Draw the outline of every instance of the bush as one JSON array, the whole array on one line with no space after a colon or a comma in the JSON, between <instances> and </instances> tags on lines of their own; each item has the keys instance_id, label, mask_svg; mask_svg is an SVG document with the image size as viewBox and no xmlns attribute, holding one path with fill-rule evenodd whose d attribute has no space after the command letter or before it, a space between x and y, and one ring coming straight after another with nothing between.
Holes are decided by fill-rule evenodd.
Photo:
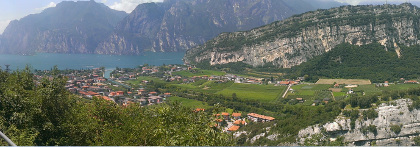
<instances>
[{"instance_id":1,"label":"bush","mask_svg":"<svg viewBox=\"0 0 420 147\"><path fill-rule=\"evenodd\" d=\"M370 109L366 111L363 111L363 116L364 120L377 118L378 117L378 113L373 109Z\"/></svg>"},{"instance_id":2,"label":"bush","mask_svg":"<svg viewBox=\"0 0 420 147\"><path fill-rule=\"evenodd\" d=\"M414 137L414 139L413 139L415 144L413 145L418 146L420 146L420 136L416 136L418 137Z\"/></svg>"},{"instance_id":3,"label":"bush","mask_svg":"<svg viewBox=\"0 0 420 147\"><path fill-rule=\"evenodd\" d=\"M395 134L399 134L401 131L401 126L399 125L392 125L390 126L391 132L392 130Z\"/></svg>"}]
</instances>

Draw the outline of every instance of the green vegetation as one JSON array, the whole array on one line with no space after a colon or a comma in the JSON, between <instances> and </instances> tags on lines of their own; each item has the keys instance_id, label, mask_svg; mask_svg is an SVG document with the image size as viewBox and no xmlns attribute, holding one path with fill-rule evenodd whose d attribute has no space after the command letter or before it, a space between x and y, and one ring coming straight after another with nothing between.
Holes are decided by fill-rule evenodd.
<instances>
[{"instance_id":1,"label":"green vegetation","mask_svg":"<svg viewBox=\"0 0 420 147\"><path fill-rule=\"evenodd\" d=\"M213 106L209 106L206 102L184 98L174 96L169 98L169 102L177 102L181 104L183 106L191 108L200 108L207 109L212 107Z\"/></svg>"},{"instance_id":2,"label":"green vegetation","mask_svg":"<svg viewBox=\"0 0 420 147\"><path fill-rule=\"evenodd\" d=\"M22 71L16 71L9 73L0 70L0 95L1 99L0 106L0 127L5 134L18 145L23 146L33 146L37 145L42 146L53 146L57 145L78 146L175 146L226 146L235 145L228 134L222 133L220 130L210 127L211 120L212 115L205 112L194 113L191 108L184 107L176 103L158 105L145 107L141 107L137 104L132 104L126 107L122 107L114 103L101 99L85 100L70 94L65 88L66 79L58 74L58 70L56 68L52 71L53 79L44 78L35 84L32 74L28 68ZM2 139L0 145L8 145Z\"/></svg>"},{"instance_id":3,"label":"green vegetation","mask_svg":"<svg viewBox=\"0 0 420 147\"><path fill-rule=\"evenodd\" d=\"M419 58L420 60L420 46L417 45L409 47L401 47L402 58L398 58L397 54L393 51L386 51L384 47L377 43L371 43L373 44L359 46L347 44L340 44L330 51L314 58L298 66L293 67L291 76L298 76L309 75L308 80L316 81L319 77L334 78L365 79L369 79L373 82L396 81L402 77L409 79L417 79L420 72L419 68L412 68L420 65Z\"/></svg>"},{"instance_id":4,"label":"green vegetation","mask_svg":"<svg viewBox=\"0 0 420 147\"><path fill-rule=\"evenodd\" d=\"M392 125L390 126L391 132L392 130L395 134L399 134L401 131L401 126L399 125Z\"/></svg>"},{"instance_id":5,"label":"green vegetation","mask_svg":"<svg viewBox=\"0 0 420 147\"><path fill-rule=\"evenodd\" d=\"M364 121L365 120L370 119L374 119L378 117L378 113L373 109L368 109L370 110L364 111L362 112L363 116Z\"/></svg>"},{"instance_id":6,"label":"green vegetation","mask_svg":"<svg viewBox=\"0 0 420 147\"><path fill-rule=\"evenodd\" d=\"M369 85L359 85L358 87L354 88L351 88L356 92L360 92L362 95L364 91L365 96L366 95L371 95L380 94L382 91L373 84Z\"/></svg>"},{"instance_id":7,"label":"green vegetation","mask_svg":"<svg viewBox=\"0 0 420 147\"><path fill-rule=\"evenodd\" d=\"M420 136L416 136L418 137L414 137L414 141L415 145L414 143L415 146L420 146Z\"/></svg>"},{"instance_id":8,"label":"green vegetation","mask_svg":"<svg viewBox=\"0 0 420 147\"><path fill-rule=\"evenodd\" d=\"M361 128L362 133L365 135L369 132L372 132L376 137L377 133L377 127L374 125L370 125L366 127L365 126Z\"/></svg>"},{"instance_id":9,"label":"green vegetation","mask_svg":"<svg viewBox=\"0 0 420 147\"><path fill-rule=\"evenodd\" d=\"M243 84L235 83L230 86L230 87L226 88L221 91L220 91L215 94L221 94L225 96L232 96L233 93L236 93L237 97L242 99L257 100L261 102L265 102L276 101L285 90L288 87L284 86L263 85L249 84Z\"/></svg>"},{"instance_id":10,"label":"green vegetation","mask_svg":"<svg viewBox=\"0 0 420 147\"><path fill-rule=\"evenodd\" d=\"M331 100L333 99L333 95L331 91L327 89L329 89L332 85L322 84L301 84L299 85L295 85L291 87L293 89L293 93L291 93L289 92L286 98L292 100L296 98L304 98L305 100L304 105L310 105L315 101L313 100L317 100L320 102L324 100L324 98L328 98Z\"/></svg>"},{"instance_id":11,"label":"green vegetation","mask_svg":"<svg viewBox=\"0 0 420 147\"><path fill-rule=\"evenodd\" d=\"M420 84L391 84L387 87L379 87L377 88L384 91L399 90L407 90L413 88L419 88L420 86Z\"/></svg>"},{"instance_id":12,"label":"green vegetation","mask_svg":"<svg viewBox=\"0 0 420 147\"><path fill-rule=\"evenodd\" d=\"M226 74L226 73L220 71L210 70L193 69L191 70L186 70L177 72L173 72L172 75L174 76L178 75L179 76L186 77L201 76L205 76L205 75L210 77L210 76L214 75L215 76L222 76Z\"/></svg>"}]
</instances>

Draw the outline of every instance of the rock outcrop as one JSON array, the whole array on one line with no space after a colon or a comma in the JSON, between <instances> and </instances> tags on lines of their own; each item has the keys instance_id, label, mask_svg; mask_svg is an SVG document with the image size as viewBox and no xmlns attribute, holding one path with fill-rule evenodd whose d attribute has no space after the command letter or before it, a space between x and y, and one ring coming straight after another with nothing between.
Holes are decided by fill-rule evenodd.
<instances>
[{"instance_id":1,"label":"rock outcrop","mask_svg":"<svg viewBox=\"0 0 420 147\"><path fill-rule=\"evenodd\" d=\"M344 137L344 142L349 145L372 145L372 143L381 146L396 146L400 145L405 146L410 146L414 144L413 138L420 135L420 111L416 109L409 111L408 106L413 102L409 99L400 99L388 103L384 103L374 110L378 112L378 118L364 120L359 118L359 119L355 121L355 126L353 130L351 127L351 120L343 116L339 116L332 122L308 127L300 131L298 137L297 142L303 145L307 139L311 139L313 135L320 134L326 139L334 140L338 137ZM368 131L363 133L363 129L371 125L375 126L377 131L376 133ZM398 132L394 131L392 127L396 127L400 129Z\"/></svg>"},{"instance_id":2,"label":"rock outcrop","mask_svg":"<svg viewBox=\"0 0 420 147\"><path fill-rule=\"evenodd\" d=\"M224 33L200 46L195 47L188 51L184 59L188 63L193 63L208 62L210 65L223 64L234 62L243 62L255 66L270 64L285 68L289 68L307 61L315 56L320 55L329 51L336 46L343 43L349 43L353 45L363 45L377 42L383 45L388 49L399 48L395 45L403 45L407 46L420 44L419 20L420 14L419 8L407 3L399 5L379 5L375 6L371 5L361 6L345 6L324 10L319 10L291 17L283 21L276 22L262 27L243 32Z\"/></svg>"}]
</instances>

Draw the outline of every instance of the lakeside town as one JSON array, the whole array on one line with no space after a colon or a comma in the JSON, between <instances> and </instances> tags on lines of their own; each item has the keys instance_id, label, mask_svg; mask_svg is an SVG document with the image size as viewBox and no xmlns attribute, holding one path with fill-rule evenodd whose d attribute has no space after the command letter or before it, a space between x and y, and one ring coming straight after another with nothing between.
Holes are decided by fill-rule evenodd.
<instances>
[{"instance_id":1,"label":"lakeside town","mask_svg":"<svg viewBox=\"0 0 420 147\"><path fill-rule=\"evenodd\" d=\"M287 95L292 95L296 92L292 87L293 85L306 84L312 85L309 83L304 83L305 77L300 77L294 80L285 79L281 80L266 78L259 78L240 76L233 74L205 75L180 76L172 73L181 72L196 73L201 71L193 67L186 65L150 66L146 65L134 69L122 68L117 68L109 74L109 79L105 74L105 68L98 68L82 70L71 70L63 71L62 75L68 78L65 88L70 92L77 95L81 98L90 99L94 97L103 99L115 103L124 107L137 102L141 106L149 106L167 102L173 94L166 92L153 91L147 88L147 84L150 84L154 80L141 80L139 84L132 85L126 81L138 80L141 77L153 76L167 82L176 82L180 84L191 84L200 80L211 81L217 83L222 83L231 82L239 84L265 85L280 86L285 87L281 94L283 99ZM242 126L246 125L250 122L269 122L275 120L274 117L253 113L245 113L234 112L230 114L227 112L222 112L214 115L214 127L222 128L224 132L235 132ZM333 87L328 89L333 92L339 92L344 88L348 89L345 94L354 94L356 91L352 89L359 87L358 83L362 85L371 84L370 81L355 81L343 80L336 82L321 79L318 82L322 84L333 84ZM50 71L36 71L35 79L40 80L48 76ZM320 100L314 100L312 106L314 106L321 102L325 104L335 98L327 97ZM387 87L395 83L391 83L387 81L383 83L374 83L375 87ZM420 84L415 80L410 80L400 79L401 84ZM298 97L294 98L297 103L305 103L306 98ZM204 111L206 109L200 108L196 108L194 112ZM365 95L365 92L360 93Z\"/></svg>"}]
</instances>

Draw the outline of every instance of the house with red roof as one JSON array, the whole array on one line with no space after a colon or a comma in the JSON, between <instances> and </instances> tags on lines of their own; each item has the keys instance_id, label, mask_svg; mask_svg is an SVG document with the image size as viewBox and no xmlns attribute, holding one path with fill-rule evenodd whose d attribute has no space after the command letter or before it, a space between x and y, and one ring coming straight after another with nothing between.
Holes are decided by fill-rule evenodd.
<instances>
[{"instance_id":1,"label":"house with red roof","mask_svg":"<svg viewBox=\"0 0 420 147\"><path fill-rule=\"evenodd\" d=\"M236 120L241 119L241 113L232 113L233 120L234 119Z\"/></svg>"}]
</instances>

